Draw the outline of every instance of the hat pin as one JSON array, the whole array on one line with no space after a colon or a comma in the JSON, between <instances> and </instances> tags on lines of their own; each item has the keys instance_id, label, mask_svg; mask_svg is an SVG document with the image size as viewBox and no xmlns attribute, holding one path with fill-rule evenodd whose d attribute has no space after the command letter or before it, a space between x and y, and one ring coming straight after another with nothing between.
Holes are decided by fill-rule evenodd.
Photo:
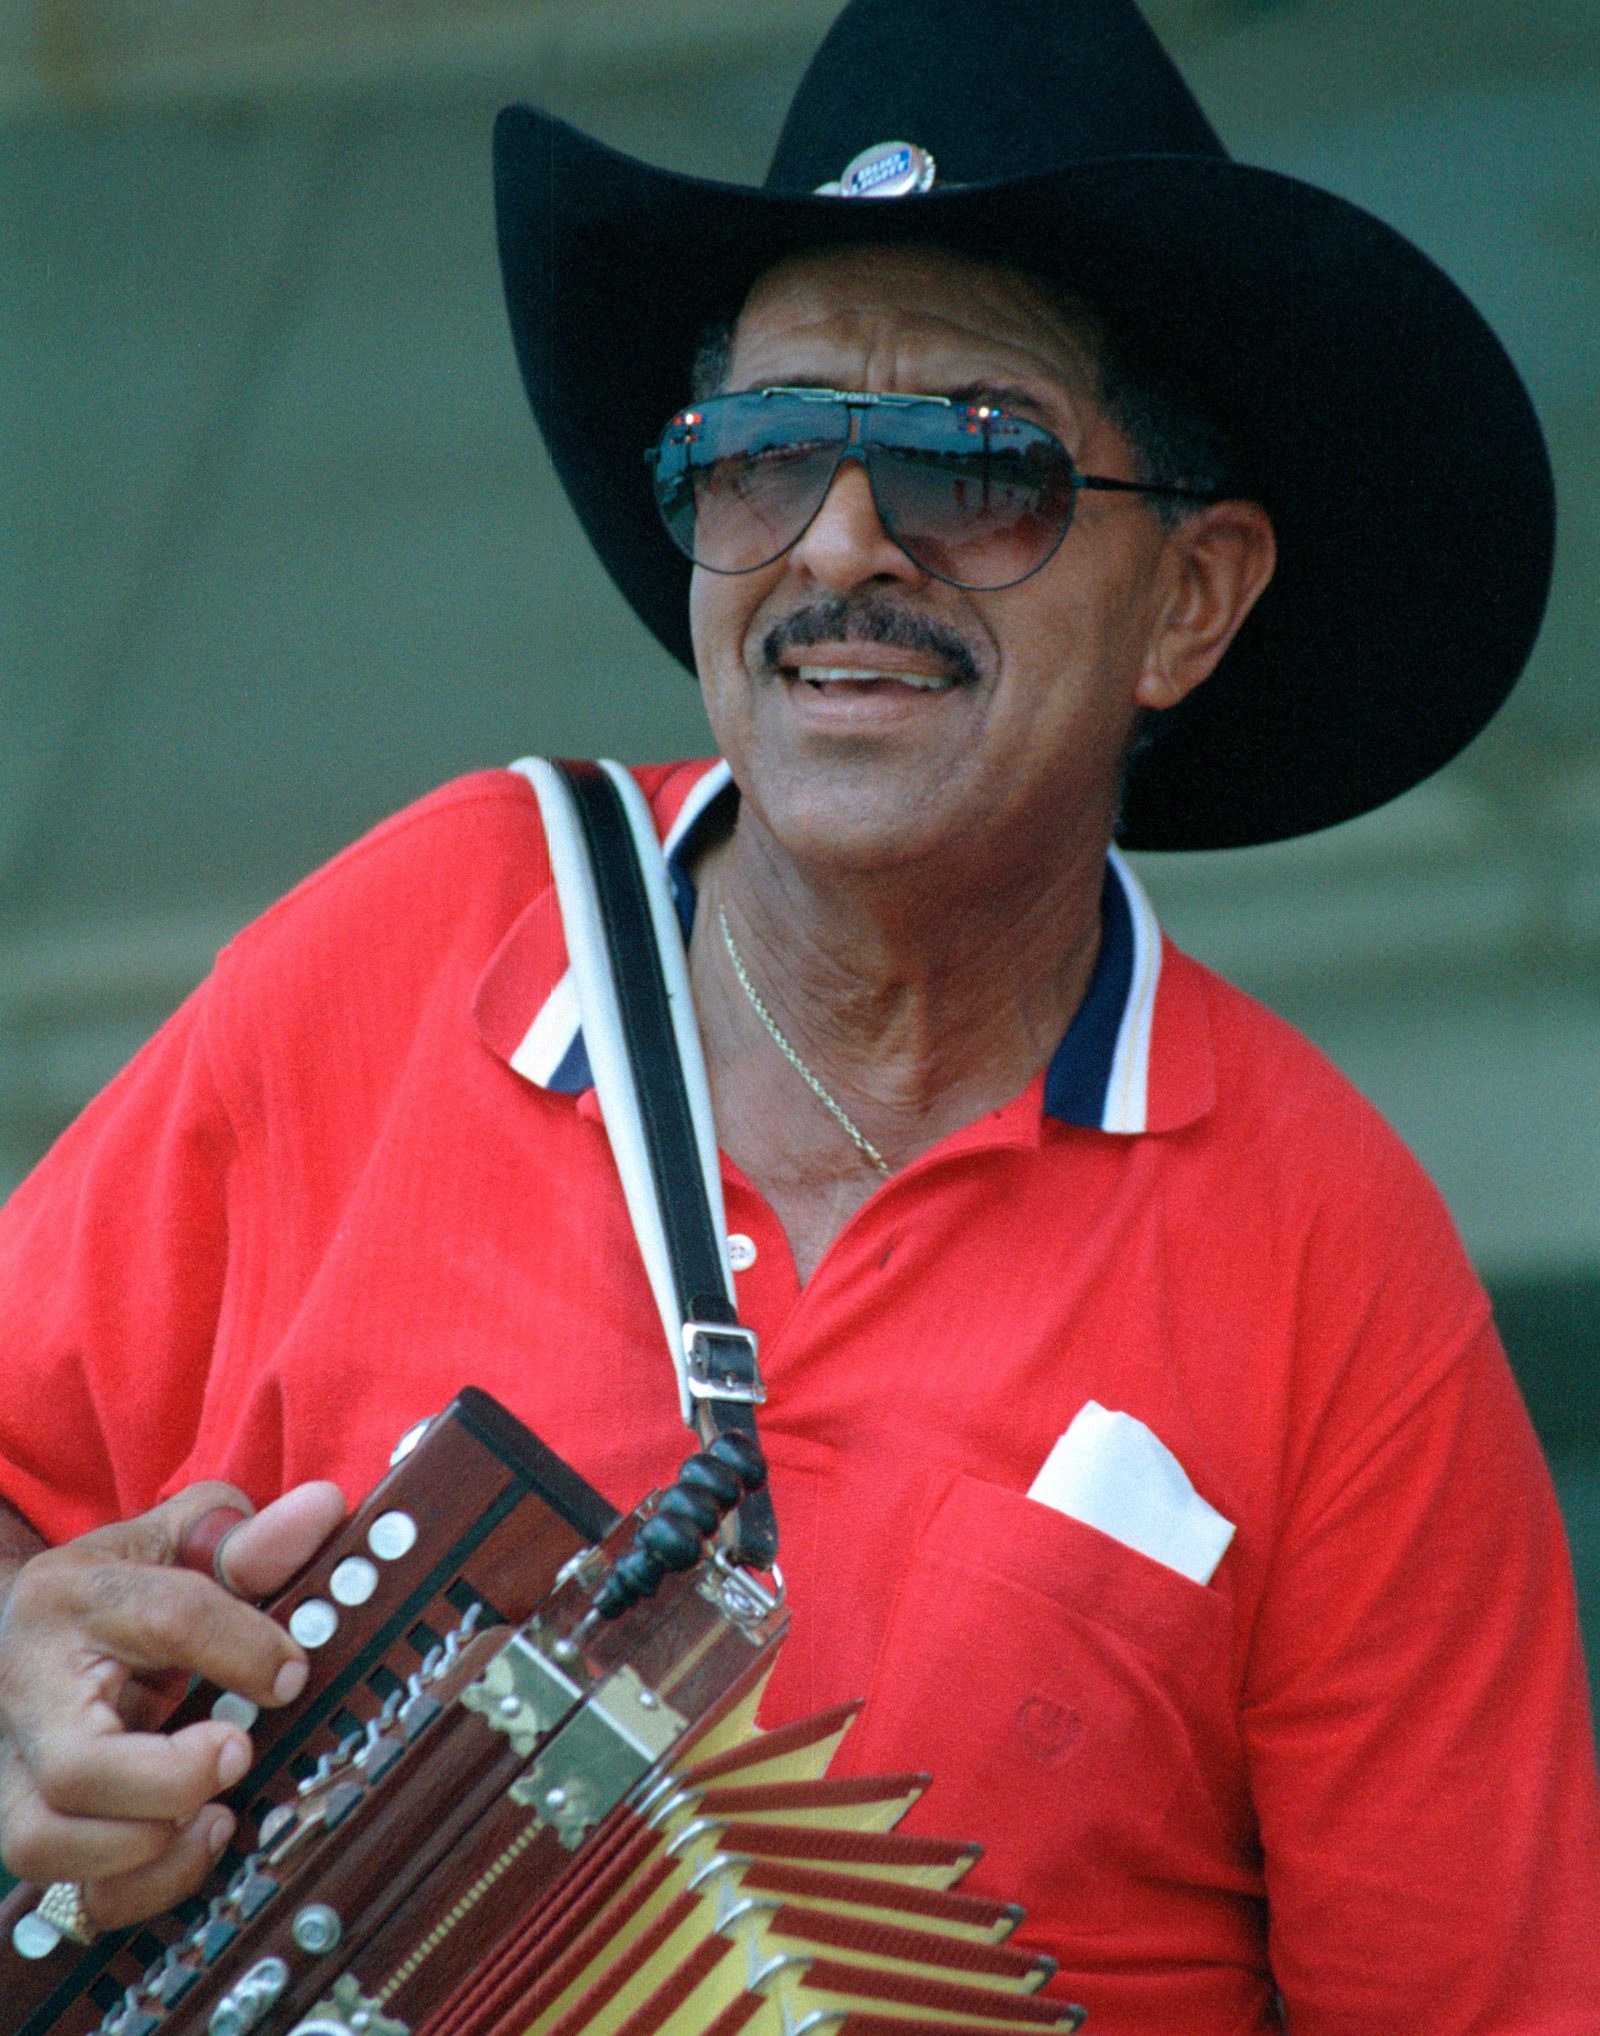
<instances>
[{"instance_id":1,"label":"hat pin","mask_svg":"<svg viewBox=\"0 0 1600 2036\"><path fill-rule=\"evenodd\" d=\"M899 140L875 143L852 158L837 180L816 187L815 195L855 198L897 198L927 192L935 182L936 164L932 154L915 143Z\"/></svg>"}]
</instances>

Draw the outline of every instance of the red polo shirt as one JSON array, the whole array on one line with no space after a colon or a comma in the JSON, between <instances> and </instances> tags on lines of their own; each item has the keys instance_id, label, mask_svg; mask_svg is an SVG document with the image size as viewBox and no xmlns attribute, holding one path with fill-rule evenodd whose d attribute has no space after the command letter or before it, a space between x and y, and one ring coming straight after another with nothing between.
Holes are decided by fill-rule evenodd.
<instances>
[{"instance_id":1,"label":"red polo shirt","mask_svg":"<svg viewBox=\"0 0 1600 2036\"><path fill-rule=\"evenodd\" d=\"M802 1289L772 1210L725 1164L729 1226L754 1248L737 1284L771 1394L763 1418L794 1618L766 1707L769 1723L866 1692L846 1764L933 1770L919 1825L986 1842L981 1882L1021 1901L1101 2036L1228 2036L1272 2028L1276 1985L1298 2036L1521 2030L1591 2036L1600 2020L1600 1812L1567 1559L1549 1484L1478 1289L1435 1193L1373 1111L1292 1031L1163 943L1132 875L1112 859L1095 981L1049 1068L1013 1101L941 1142L870 1196ZM231 1477L259 1499L313 1475L368 1489L400 1432L470 1380L498 1396L620 1505L670 1477L686 1450L672 1373L588 1084L533 795L518 777L492 772L448 787L354 846L233 942L204 986L63 1139L0 1222L0 1490L54 1539L138 1510L197 1476ZM1056 1439L1088 1398L1146 1422L1238 1533L1205 1587L1024 1495ZM643 773L664 831L679 850L723 783L700 765Z\"/></svg>"}]
</instances>

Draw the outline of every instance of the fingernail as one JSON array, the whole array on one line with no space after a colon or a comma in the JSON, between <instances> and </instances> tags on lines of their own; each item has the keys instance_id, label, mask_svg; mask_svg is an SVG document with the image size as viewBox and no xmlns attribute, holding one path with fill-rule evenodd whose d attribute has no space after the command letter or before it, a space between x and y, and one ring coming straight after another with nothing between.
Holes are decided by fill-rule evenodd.
<instances>
[{"instance_id":1,"label":"fingernail","mask_svg":"<svg viewBox=\"0 0 1600 2036\"><path fill-rule=\"evenodd\" d=\"M218 1808L211 1812L205 1832L205 1841L208 1852L214 1859L222 1852L234 1830L234 1819L226 1810Z\"/></svg>"},{"instance_id":2,"label":"fingernail","mask_svg":"<svg viewBox=\"0 0 1600 2036\"><path fill-rule=\"evenodd\" d=\"M220 1785L224 1788L229 1788L243 1776L250 1764L251 1750L247 1741L240 1737L230 1736L223 1745L217 1760L217 1772Z\"/></svg>"},{"instance_id":3,"label":"fingernail","mask_svg":"<svg viewBox=\"0 0 1600 2036\"><path fill-rule=\"evenodd\" d=\"M274 1699L279 1703L290 1703L300 1694L306 1683L309 1671L308 1664L302 1660L292 1660L285 1663L278 1673L273 1688Z\"/></svg>"}]
</instances>

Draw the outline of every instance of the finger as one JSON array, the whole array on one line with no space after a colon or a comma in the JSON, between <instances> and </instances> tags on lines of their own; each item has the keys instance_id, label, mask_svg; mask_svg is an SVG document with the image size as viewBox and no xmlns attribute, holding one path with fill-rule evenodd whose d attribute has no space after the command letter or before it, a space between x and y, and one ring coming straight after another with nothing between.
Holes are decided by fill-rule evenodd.
<instances>
[{"instance_id":1,"label":"finger","mask_svg":"<svg viewBox=\"0 0 1600 2036\"><path fill-rule=\"evenodd\" d=\"M150 1597L151 1578L178 1559L196 1523L227 1509L229 1518L242 1517L249 1501L231 1485L201 1483L133 1520L99 1529L29 1559L13 1579L0 1622L0 1712L10 1715L49 1688L51 1673L75 1677L83 1663L98 1665L108 1650L123 1666L156 1681L167 1672L194 1668L180 1639L190 1621L204 1618L206 1597L196 1594L197 1579L188 1581L187 1595ZM106 1647L106 1637L126 1627L130 1613L136 1625L147 1621L147 1607L153 1642L124 1655ZM114 1703L116 1693L108 1684L102 1692ZM227 1595L213 1586L214 1595L225 1604Z\"/></svg>"},{"instance_id":2,"label":"finger","mask_svg":"<svg viewBox=\"0 0 1600 2036\"><path fill-rule=\"evenodd\" d=\"M69 1817L186 1823L214 1796L233 1787L248 1770L254 1753L247 1735L236 1726L206 1719L172 1734L89 1730L71 1720L35 1736L26 1749L29 1774L35 1791L52 1812Z\"/></svg>"},{"instance_id":3,"label":"finger","mask_svg":"<svg viewBox=\"0 0 1600 2036\"><path fill-rule=\"evenodd\" d=\"M141 1870L164 1856L177 1841L178 1832L170 1821L68 1816L56 1811L32 1792L9 1805L4 1820L4 1865L19 1878L45 1885L58 1880L80 1880Z\"/></svg>"},{"instance_id":4,"label":"finger","mask_svg":"<svg viewBox=\"0 0 1600 2036\"><path fill-rule=\"evenodd\" d=\"M198 1889L232 1834L236 1821L225 1808L215 1805L199 1814L182 1833L168 1834L171 1841L158 1857L140 1868L88 1880L82 1887L84 1905L93 1927L99 1930L122 1928L168 1910Z\"/></svg>"},{"instance_id":5,"label":"finger","mask_svg":"<svg viewBox=\"0 0 1600 2036\"><path fill-rule=\"evenodd\" d=\"M126 1561L98 1562L81 1555L51 1583L53 1626L41 1622L35 1655L40 1671L26 1680L11 1707L17 1730L46 1731L63 1689L77 1688L84 1700L100 1694L114 1664L123 1671L155 1677L175 1669L202 1676L261 1705L289 1701L304 1686L306 1667L304 1653L281 1626L257 1609L234 1598L214 1582L186 1570L154 1568ZM46 1675L46 1655L54 1655L53 1673Z\"/></svg>"},{"instance_id":6,"label":"finger","mask_svg":"<svg viewBox=\"0 0 1600 2036\"><path fill-rule=\"evenodd\" d=\"M219 1552L219 1573L228 1588L245 1598L259 1598L277 1590L316 1553L343 1521L347 1508L338 1486L325 1481L312 1481L293 1488L229 1532Z\"/></svg>"}]
</instances>

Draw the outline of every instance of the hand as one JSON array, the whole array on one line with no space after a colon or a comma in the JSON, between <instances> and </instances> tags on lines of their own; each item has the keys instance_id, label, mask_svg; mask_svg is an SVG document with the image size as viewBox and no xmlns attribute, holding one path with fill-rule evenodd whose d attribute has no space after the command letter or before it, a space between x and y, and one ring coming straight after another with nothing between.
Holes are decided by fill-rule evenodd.
<instances>
[{"instance_id":1,"label":"hand","mask_svg":"<svg viewBox=\"0 0 1600 2036\"><path fill-rule=\"evenodd\" d=\"M281 1626L244 1600L275 1592L308 1559L344 1518L344 1500L334 1485L314 1482L294 1488L234 1529L222 1550L223 1585L178 1563L187 1533L205 1514L222 1505L250 1514L250 1502L231 1485L198 1483L142 1516L35 1555L19 1568L0 1622L0 1856L12 1873L37 1882L76 1880L95 1928L117 1928L166 1910L196 1888L232 1833L234 1816L212 1798L237 1783L253 1759L249 1735L236 1725L206 1719L167 1735L153 1729L193 1673L268 1707L294 1701L308 1673L304 1653Z\"/></svg>"}]
</instances>

